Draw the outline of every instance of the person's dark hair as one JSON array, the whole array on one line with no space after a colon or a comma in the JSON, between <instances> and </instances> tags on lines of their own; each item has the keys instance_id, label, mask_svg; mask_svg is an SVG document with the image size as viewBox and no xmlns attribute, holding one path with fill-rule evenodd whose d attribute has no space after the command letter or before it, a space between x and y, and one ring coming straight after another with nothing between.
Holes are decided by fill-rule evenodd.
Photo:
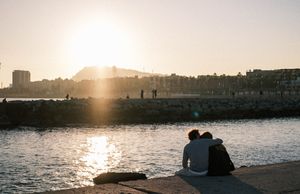
<instances>
[{"instance_id":1,"label":"person's dark hair","mask_svg":"<svg viewBox=\"0 0 300 194\"><path fill-rule=\"evenodd\" d=\"M204 132L200 137L200 138L204 138L211 139L213 138L212 134L209 132Z\"/></svg>"},{"instance_id":2,"label":"person's dark hair","mask_svg":"<svg viewBox=\"0 0 300 194\"><path fill-rule=\"evenodd\" d=\"M194 129L195 130L191 130L188 134L189 140L193 140L198 138L200 135L198 130Z\"/></svg>"}]
</instances>

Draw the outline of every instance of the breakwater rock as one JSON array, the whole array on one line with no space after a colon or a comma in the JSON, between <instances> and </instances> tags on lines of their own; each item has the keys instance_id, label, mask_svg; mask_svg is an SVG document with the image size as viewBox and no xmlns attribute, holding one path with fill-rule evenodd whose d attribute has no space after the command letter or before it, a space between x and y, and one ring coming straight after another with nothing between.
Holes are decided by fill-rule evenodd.
<instances>
[{"instance_id":1,"label":"breakwater rock","mask_svg":"<svg viewBox=\"0 0 300 194\"><path fill-rule=\"evenodd\" d=\"M94 178L93 179L94 184L99 184L112 183L116 183L124 181L137 180L143 180L147 179L146 175L142 173L130 172L106 172L108 173L103 173Z\"/></svg>"},{"instance_id":2,"label":"breakwater rock","mask_svg":"<svg viewBox=\"0 0 300 194\"><path fill-rule=\"evenodd\" d=\"M14 101L6 103L0 103L0 124L5 125L45 126L64 126L70 124L94 124L98 125L105 124L140 123L156 123L169 122L192 121L217 120L222 119L237 119L283 117L300 116L300 97L294 97L292 98L182 98L160 99L95 99L91 98L85 99L77 99L57 101L50 100L28 101Z\"/></svg>"}]
</instances>

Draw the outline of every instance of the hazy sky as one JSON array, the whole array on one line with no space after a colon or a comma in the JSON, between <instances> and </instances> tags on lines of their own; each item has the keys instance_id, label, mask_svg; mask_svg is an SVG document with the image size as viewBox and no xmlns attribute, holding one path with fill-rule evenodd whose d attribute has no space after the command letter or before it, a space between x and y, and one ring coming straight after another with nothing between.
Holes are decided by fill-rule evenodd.
<instances>
[{"instance_id":1,"label":"hazy sky","mask_svg":"<svg viewBox=\"0 0 300 194\"><path fill-rule=\"evenodd\" d=\"M92 65L107 66L113 65L158 73L176 73L182 75L221 74L236 74L251 69L300 68L300 0L185 0L61 0L0 0L0 62L2 63L0 73L0 81L7 85L11 82L11 74L14 69L29 70L32 76L32 80L53 79L58 77L69 78L83 67Z\"/></svg>"}]
</instances>

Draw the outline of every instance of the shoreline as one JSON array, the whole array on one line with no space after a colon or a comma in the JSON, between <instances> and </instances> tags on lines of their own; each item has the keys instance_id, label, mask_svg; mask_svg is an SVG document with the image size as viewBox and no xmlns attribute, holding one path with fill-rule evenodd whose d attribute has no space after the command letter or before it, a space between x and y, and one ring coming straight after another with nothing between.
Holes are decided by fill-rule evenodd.
<instances>
[{"instance_id":1,"label":"shoreline","mask_svg":"<svg viewBox=\"0 0 300 194\"><path fill-rule=\"evenodd\" d=\"M192 193L199 194L214 193L218 194L225 193L231 194L238 193L260 194L265 193L300 193L300 161L293 161L281 163L239 168L232 172L232 176L216 176L194 177L186 177L172 176L160 178L113 183L69 189L64 190L50 191L42 192L45 194L73 193L133 193L131 194L140 193Z\"/></svg>"}]
</instances>

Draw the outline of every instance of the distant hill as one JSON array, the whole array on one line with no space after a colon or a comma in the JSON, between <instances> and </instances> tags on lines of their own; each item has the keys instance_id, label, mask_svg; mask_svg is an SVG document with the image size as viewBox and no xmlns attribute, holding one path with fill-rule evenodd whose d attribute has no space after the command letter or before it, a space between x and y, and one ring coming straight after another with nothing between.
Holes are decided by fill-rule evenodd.
<instances>
[{"instance_id":1,"label":"distant hill","mask_svg":"<svg viewBox=\"0 0 300 194\"><path fill-rule=\"evenodd\" d=\"M141 77L145 77L153 75L154 74L143 72L142 72L135 70L120 68L114 66L112 67L100 67L93 66L89 67L85 67L73 76L72 79L76 81L87 80L92 80L104 78L123 77L131 77L136 76Z\"/></svg>"}]
</instances>

